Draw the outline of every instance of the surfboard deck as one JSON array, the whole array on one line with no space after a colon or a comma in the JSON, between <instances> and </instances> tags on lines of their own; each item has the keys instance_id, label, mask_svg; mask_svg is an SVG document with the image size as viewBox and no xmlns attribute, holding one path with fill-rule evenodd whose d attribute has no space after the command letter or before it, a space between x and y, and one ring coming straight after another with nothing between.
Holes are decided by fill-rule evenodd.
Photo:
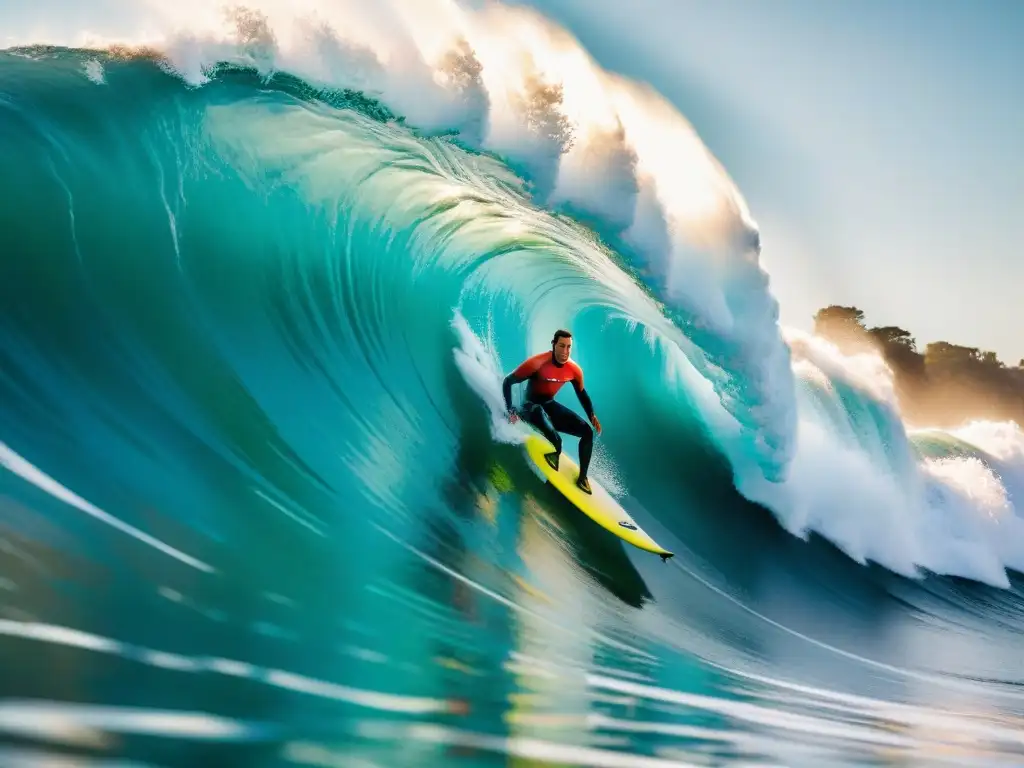
<instances>
[{"instance_id":1,"label":"surfboard deck","mask_svg":"<svg viewBox=\"0 0 1024 768\"><path fill-rule=\"evenodd\" d=\"M545 459L544 455L554 450L550 442L541 435L535 433L526 436L525 449L531 462L543 477L575 506L594 521L615 535L638 548L661 556L663 561L674 556L672 552L664 549L646 533L603 487L591 477L589 481L593 495L587 494L576 485L580 467L563 451L559 460L559 470L554 470Z\"/></svg>"}]
</instances>

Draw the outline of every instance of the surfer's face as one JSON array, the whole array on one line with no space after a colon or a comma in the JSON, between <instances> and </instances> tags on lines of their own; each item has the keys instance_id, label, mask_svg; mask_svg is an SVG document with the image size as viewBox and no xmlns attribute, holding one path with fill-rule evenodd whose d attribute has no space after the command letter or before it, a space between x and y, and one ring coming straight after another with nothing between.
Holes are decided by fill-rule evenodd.
<instances>
[{"instance_id":1,"label":"surfer's face","mask_svg":"<svg viewBox=\"0 0 1024 768\"><path fill-rule=\"evenodd\" d=\"M553 348L554 355L556 362L563 364L569 359L572 343L572 339L570 338L563 337L558 339Z\"/></svg>"}]
</instances>

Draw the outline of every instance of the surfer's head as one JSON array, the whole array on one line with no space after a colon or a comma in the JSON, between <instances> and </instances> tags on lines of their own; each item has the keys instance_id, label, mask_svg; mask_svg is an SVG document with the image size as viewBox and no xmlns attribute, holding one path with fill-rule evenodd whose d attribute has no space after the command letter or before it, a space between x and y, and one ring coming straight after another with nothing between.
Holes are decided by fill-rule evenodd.
<instances>
[{"instance_id":1,"label":"surfer's head","mask_svg":"<svg viewBox=\"0 0 1024 768\"><path fill-rule=\"evenodd\" d=\"M568 330L560 329L555 332L552 342L553 355L556 363L563 364L569 360L572 344L572 335Z\"/></svg>"}]
</instances>

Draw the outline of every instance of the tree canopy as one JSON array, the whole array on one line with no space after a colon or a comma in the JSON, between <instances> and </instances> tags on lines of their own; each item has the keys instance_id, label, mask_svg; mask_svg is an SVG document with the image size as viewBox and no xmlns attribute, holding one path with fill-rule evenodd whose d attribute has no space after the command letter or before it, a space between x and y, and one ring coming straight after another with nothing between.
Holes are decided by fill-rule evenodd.
<instances>
[{"instance_id":1,"label":"tree canopy","mask_svg":"<svg viewBox=\"0 0 1024 768\"><path fill-rule=\"evenodd\" d=\"M992 351L940 341L928 343L921 353L911 332L898 326L868 327L864 311L856 307L833 305L820 309L814 316L814 333L829 340L846 353L871 351L879 354L892 370L902 411L910 421L922 425L953 427L973 419L1008 420L1024 427L1024 358L1015 366L1008 366Z\"/></svg>"}]
</instances>

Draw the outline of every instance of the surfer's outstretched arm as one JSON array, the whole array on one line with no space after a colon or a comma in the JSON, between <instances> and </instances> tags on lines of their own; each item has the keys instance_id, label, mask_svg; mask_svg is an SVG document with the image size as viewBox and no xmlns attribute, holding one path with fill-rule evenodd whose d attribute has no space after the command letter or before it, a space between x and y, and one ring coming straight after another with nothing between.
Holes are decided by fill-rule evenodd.
<instances>
[{"instance_id":1,"label":"surfer's outstretched arm","mask_svg":"<svg viewBox=\"0 0 1024 768\"><path fill-rule=\"evenodd\" d=\"M573 388L588 418L599 434L601 433L601 428L600 423L594 412L592 401L584 386L583 375L581 370L572 381Z\"/></svg>"},{"instance_id":2,"label":"surfer's outstretched arm","mask_svg":"<svg viewBox=\"0 0 1024 768\"><path fill-rule=\"evenodd\" d=\"M544 353L529 358L522 363L513 371L504 378L502 388L505 407L507 412L512 416L511 390L512 386L527 380L537 371L544 360Z\"/></svg>"},{"instance_id":3,"label":"surfer's outstretched arm","mask_svg":"<svg viewBox=\"0 0 1024 768\"><path fill-rule=\"evenodd\" d=\"M512 386L526 380L526 377L519 377L514 370L504 378L502 386L503 395L506 412L512 412L512 407L511 398Z\"/></svg>"}]
</instances>

